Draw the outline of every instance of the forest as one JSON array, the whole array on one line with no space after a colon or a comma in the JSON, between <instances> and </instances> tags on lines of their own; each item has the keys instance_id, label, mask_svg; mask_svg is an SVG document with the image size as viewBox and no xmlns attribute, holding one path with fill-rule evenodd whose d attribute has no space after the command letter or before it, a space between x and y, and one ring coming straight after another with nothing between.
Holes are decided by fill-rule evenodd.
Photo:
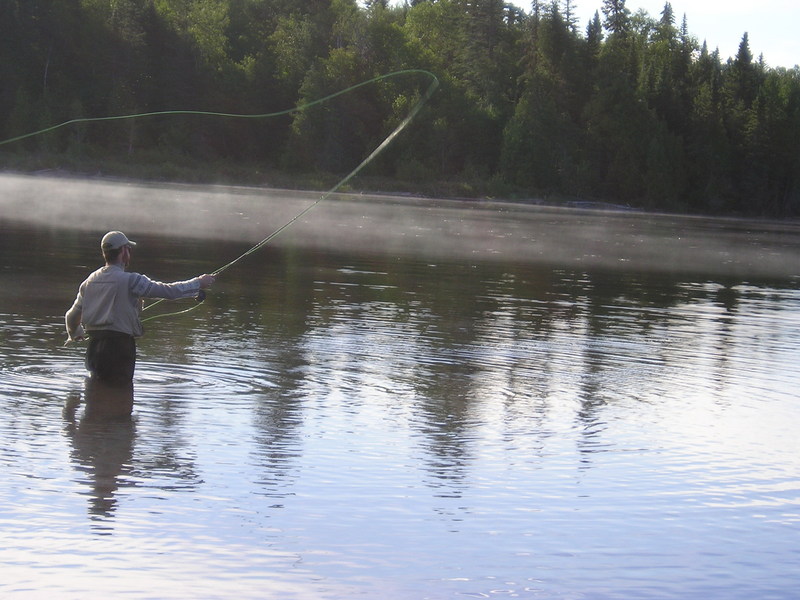
<instances>
[{"instance_id":1,"label":"forest","mask_svg":"<svg viewBox=\"0 0 800 600\"><path fill-rule=\"evenodd\" d=\"M276 112L305 104L368 79L399 70L422 69L435 74L441 85L407 129L365 169L356 185L414 192L560 202L605 202L644 210L782 218L800 215L800 69L768 67L768 57L753 57L745 31L736 55L723 61L712 40L700 40L689 31L689 15L675 15L668 1L659 15L631 11L624 0L602 0L589 24L577 23L572 0L533 1L528 12L499 0L366 0L0 0L0 141L71 120L174 110L192 110L254 115ZM135 166L142 172L180 179L190 172L212 179L269 184L274 173L291 174L297 182L342 175L357 165L398 125L429 85L427 78L413 73L380 80L324 103L275 118L239 119L191 115L165 115L105 122L82 122L0 147L0 169L56 169L113 173Z\"/></svg>"}]
</instances>

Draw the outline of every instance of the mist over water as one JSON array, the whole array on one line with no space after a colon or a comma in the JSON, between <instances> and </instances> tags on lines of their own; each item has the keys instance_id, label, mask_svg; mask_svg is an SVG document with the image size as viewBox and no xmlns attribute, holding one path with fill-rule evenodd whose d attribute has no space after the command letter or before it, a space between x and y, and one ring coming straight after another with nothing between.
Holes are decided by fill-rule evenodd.
<instances>
[{"instance_id":1,"label":"mist over water","mask_svg":"<svg viewBox=\"0 0 800 600\"><path fill-rule=\"evenodd\" d=\"M746 277L798 275L798 224L774 223L620 212L582 211L485 201L480 202L335 193L274 240L274 246L300 246L386 254L519 262L587 268L605 267L628 271L645 270ZM322 195L305 192L225 186L164 185L23 175L0 176L0 207L4 218L45 225L101 233L114 228L139 234L240 242L253 245L294 218Z\"/></svg>"},{"instance_id":2,"label":"mist over water","mask_svg":"<svg viewBox=\"0 0 800 600\"><path fill-rule=\"evenodd\" d=\"M267 246L223 273L203 306L188 315L149 322L139 347L132 419L108 417L115 401L85 386L81 345L64 347L63 316L83 278L100 263L99 239L108 229L121 229L138 242L131 268L167 282L210 271L239 255L317 200L314 194L241 188L159 185L8 175L0 177L0 479L0 595L14 597L129 598L425 598L504 597L570 599L794 598L797 587L800 459L797 363L800 356L800 231L796 224L568 210L507 204L340 194L324 202Z\"/></svg>"}]
</instances>

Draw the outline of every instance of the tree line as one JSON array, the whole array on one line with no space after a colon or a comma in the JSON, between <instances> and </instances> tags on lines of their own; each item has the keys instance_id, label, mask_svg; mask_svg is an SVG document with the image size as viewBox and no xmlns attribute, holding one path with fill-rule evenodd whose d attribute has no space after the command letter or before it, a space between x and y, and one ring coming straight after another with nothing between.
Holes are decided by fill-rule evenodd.
<instances>
[{"instance_id":1,"label":"tree line","mask_svg":"<svg viewBox=\"0 0 800 600\"><path fill-rule=\"evenodd\" d=\"M503 196L589 199L661 210L783 217L800 214L800 69L770 68L764 57L753 57L746 32L735 57L722 61L719 52L690 34L686 15L679 23L668 1L658 16L628 10L625 0L605 0L586 27L576 21L574 0L533 1L528 12L499 0L413 0L391 5L385 0L143 0L0 0L0 140L73 119L186 109L241 114L264 114L302 105L375 76L403 69L424 69L436 74L442 84L412 126L369 166L369 174L399 181L472 183ZM75 125L0 148L3 156L44 154L101 162L115 156L134 161L179 159L207 166L221 160L303 173L346 173L356 165L403 119L429 83L414 74L383 80L322 104L278 118L249 120L173 115Z\"/></svg>"}]
</instances>

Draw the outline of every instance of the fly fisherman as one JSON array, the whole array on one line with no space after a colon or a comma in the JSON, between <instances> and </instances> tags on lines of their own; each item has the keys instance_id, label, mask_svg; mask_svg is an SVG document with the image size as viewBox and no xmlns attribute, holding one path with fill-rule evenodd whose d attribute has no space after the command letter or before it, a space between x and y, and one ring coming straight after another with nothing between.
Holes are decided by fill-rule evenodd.
<instances>
[{"instance_id":1,"label":"fly fisherman","mask_svg":"<svg viewBox=\"0 0 800 600\"><path fill-rule=\"evenodd\" d=\"M140 317L142 298L155 298L172 299L197 297L200 290L210 287L216 279L213 275L205 274L186 281L163 283L151 280L145 275L126 271L131 259L132 248L136 245L120 231L111 231L102 238L101 249L106 264L91 274L80 286L75 302L65 315L68 342L89 338L86 356L86 368L95 379L114 385L129 385L132 381L135 366L136 352L135 338L144 334Z\"/></svg>"}]
</instances>

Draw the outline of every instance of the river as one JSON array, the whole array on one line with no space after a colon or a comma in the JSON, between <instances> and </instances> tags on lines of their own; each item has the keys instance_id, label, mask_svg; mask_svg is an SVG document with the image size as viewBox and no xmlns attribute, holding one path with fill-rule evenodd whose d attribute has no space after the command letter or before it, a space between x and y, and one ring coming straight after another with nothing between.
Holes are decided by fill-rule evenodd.
<instances>
[{"instance_id":1,"label":"river","mask_svg":"<svg viewBox=\"0 0 800 600\"><path fill-rule=\"evenodd\" d=\"M800 402L800 226L796 224L340 193L324 201L263 248L223 271L205 302L186 314L151 319L139 344L132 417L120 418L90 411L81 344L64 345L63 316L84 277L100 264L99 239L109 229L120 229L137 242L131 269L164 281L186 278L224 266L315 201L315 194L250 188L168 185L8 174L0 176L0 571L0 596L19 598L377 598L392 600L468 598L623 599L790 599L800 586ZM196 306L190 301L150 307L149 316Z\"/></svg>"}]
</instances>

